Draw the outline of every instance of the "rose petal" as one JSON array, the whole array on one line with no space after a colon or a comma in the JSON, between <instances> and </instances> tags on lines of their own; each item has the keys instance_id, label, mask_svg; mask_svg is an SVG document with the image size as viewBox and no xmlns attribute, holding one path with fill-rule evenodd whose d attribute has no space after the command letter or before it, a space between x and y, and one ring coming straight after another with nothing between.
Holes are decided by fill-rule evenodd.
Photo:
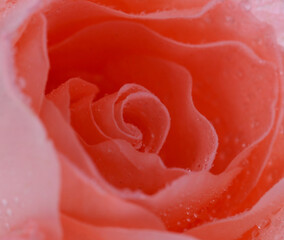
<instances>
[{"instance_id":1,"label":"rose petal","mask_svg":"<svg viewBox=\"0 0 284 240\"><path fill-rule=\"evenodd\" d=\"M62 183L61 208L63 212L69 216L75 217L78 220L99 226L114 226L130 228L139 228L158 229L162 230L164 227L158 218L153 215L153 214L142 208L133 204L129 203L118 197L106 192L106 188L101 188L95 180L88 177L79 170L62 155L61 157L62 175Z\"/></svg>"},{"instance_id":2,"label":"rose petal","mask_svg":"<svg viewBox=\"0 0 284 240\"><path fill-rule=\"evenodd\" d=\"M156 154L144 153L137 151L127 142L120 140L113 140L92 146L87 145L83 143L83 144L100 172L108 181L118 188L122 189L136 191L142 191L147 194L152 194L161 189L174 180L181 176L186 174L186 172L179 169L167 169L160 158Z\"/></svg>"},{"instance_id":3,"label":"rose petal","mask_svg":"<svg viewBox=\"0 0 284 240\"><path fill-rule=\"evenodd\" d=\"M261 199L250 211L225 219L220 220L207 224L201 226L193 229L187 233L191 235L197 237L201 239L208 239L209 235L211 240L233 239L237 239L242 236L245 232L254 227L255 225L260 224L268 218L273 217L273 213L284 207L283 202L284 204L284 180L282 180L277 184L261 198Z\"/></svg>"},{"instance_id":4,"label":"rose petal","mask_svg":"<svg viewBox=\"0 0 284 240\"><path fill-rule=\"evenodd\" d=\"M251 10L254 15L259 19L270 24L275 28L277 36L278 43L282 45L283 47L284 43L284 30L283 32L284 26L284 2L281 0L267 0L263 1L253 0L248 0L244 1L241 1L241 5L248 10Z\"/></svg>"},{"instance_id":5,"label":"rose petal","mask_svg":"<svg viewBox=\"0 0 284 240\"><path fill-rule=\"evenodd\" d=\"M125 196L128 199L145 207L156 214L162 219L168 230L175 231L184 231L202 223L207 221L211 221L212 216L205 210L211 207L220 196L227 189L231 182L241 170L237 168L235 169L216 176L206 171L196 172L192 172L185 176L181 177L174 181L154 195L136 196L135 195Z\"/></svg>"},{"instance_id":6,"label":"rose petal","mask_svg":"<svg viewBox=\"0 0 284 240\"><path fill-rule=\"evenodd\" d=\"M77 138L76 134L68 122L64 119L63 115L59 112L58 108L49 100L45 99L43 102L42 107L40 114L41 119L43 122L47 130L49 135L58 151L68 157L70 161L74 164L80 169L85 172L85 174L89 176L93 176L96 171L93 165L91 160L84 150Z\"/></svg>"},{"instance_id":7,"label":"rose petal","mask_svg":"<svg viewBox=\"0 0 284 240\"><path fill-rule=\"evenodd\" d=\"M243 45L235 42L221 43L210 45L196 46L179 44L165 39L134 23L117 22L105 23L84 30L51 50L50 55L53 68L51 74L53 80L60 83L63 76L75 74L86 71L100 73L107 63L111 64L114 59L124 59L126 55L137 53L157 55L161 57L169 58L174 61L185 65L192 74L194 79L198 80L195 85L195 92L207 93L208 100L200 98L196 101L203 112L207 112L211 121L216 120L216 112L208 107L209 102L215 102L216 106L220 108L218 114L223 118L219 118L219 129L223 143L227 142L223 149L223 161L218 164L221 171L232 158L242 151L245 145L249 145L266 134L271 127L275 103L277 82L276 71L267 63L260 60L247 48ZM180 154L179 163L175 160L175 166L189 167L194 163L198 163L213 157L216 145L212 144L199 147L206 148L195 153L190 151L186 154L182 151L175 149L174 154ZM207 143L203 137L194 143ZM256 94L255 87L257 86L262 94ZM147 71L154 70L155 65L147 68ZM170 155L169 160L164 159L167 164L171 166ZM226 136L221 126L226 126ZM197 134L202 134L202 129L198 129ZM259 96L266 95L265 101ZM238 143L234 143L236 138L240 139ZM187 149L196 149L196 144L192 147ZM96 82L99 88L102 83ZM87 42L93 45L87 47ZM153 93L158 94L147 86ZM264 108L255 108L256 105ZM190 165L189 158L193 159ZM93 54L97 59L91 58ZM145 73L140 69L140 74ZM228 59L228 51L231 55ZM215 90L209 92L209 88ZM251 128L253 124L258 126ZM194 158L191 154L197 154ZM82 65L83 60L87 63ZM135 81L134 75L131 80ZM250 76L254 76L253 81ZM156 78L154 82L159 82ZM270 79L268 84L266 79ZM185 134L189 137L193 135ZM197 155L202 153L202 157ZM71 67L72 71L67 70ZM80 44L82 40L84 45ZM89 55L90 51L94 53ZM172 126L174 121L172 117ZM241 78L238 74L242 74ZM227 112L231 114L223 114Z\"/></svg>"},{"instance_id":8,"label":"rose petal","mask_svg":"<svg viewBox=\"0 0 284 240\"><path fill-rule=\"evenodd\" d=\"M147 239L152 240L197 240L195 238L178 234L169 233L150 230L139 230L135 229L135 230L123 228L99 227L91 226L75 220L64 215L62 217L65 239L72 240L82 239L83 236L85 240L97 239L104 240L116 239L119 240L133 240L131 239L139 240L143 240Z\"/></svg>"},{"instance_id":9,"label":"rose petal","mask_svg":"<svg viewBox=\"0 0 284 240\"><path fill-rule=\"evenodd\" d=\"M283 210L281 210L277 213L270 219L266 219L261 223L257 225L257 230L253 230L255 231L251 234L254 236L259 238L260 239L265 240L269 240L273 239L277 240L281 240L282 237L283 239L284 233L284 225L283 221L284 217L284 208L281 209Z\"/></svg>"},{"instance_id":10,"label":"rose petal","mask_svg":"<svg viewBox=\"0 0 284 240\"><path fill-rule=\"evenodd\" d=\"M141 151L158 153L162 147L168 133L170 125L170 116L165 106L160 101L160 100L145 88L136 84L126 84L120 88L118 92L114 94L106 96L100 99L92 104L93 115L94 119L101 130L111 138L117 138L124 139L132 143L134 147L141 150Z\"/></svg>"},{"instance_id":11,"label":"rose petal","mask_svg":"<svg viewBox=\"0 0 284 240\"><path fill-rule=\"evenodd\" d=\"M111 193L112 187L107 184L94 167L89 157L80 144L73 130L52 102L45 100L42 107L41 117L59 152L65 155L61 155L62 173L61 207L62 211L69 215L86 222L99 225L105 225L120 226L138 228L154 228L161 229L163 226L156 217L146 210L125 201L115 196ZM107 202L108 209L105 208Z\"/></svg>"},{"instance_id":12,"label":"rose petal","mask_svg":"<svg viewBox=\"0 0 284 240\"><path fill-rule=\"evenodd\" d=\"M14 228L31 219L37 222L46 235L47 239L60 239L60 228L58 216L59 171L56 153L50 141L47 139L46 134L42 125L31 111L21 100L21 96L15 84L15 71L12 64L13 54L10 38L0 38L0 105L1 116L0 133L1 138L0 165L0 180L1 210L4 214L0 220L0 234L2 235L8 231L10 227Z\"/></svg>"},{"instance_id":13,"label":"rose petal","mask_svg":"<svg viewBox=\"0 0 284 240\"><path fill-rule=\"evenodd\" d=\"M26 224L21 228L13 231L8 234L8 235L1 238L1 240L42 240L46 239L44 235L41 231L36 223L35 223L29 222L31 223Z\"/></svg>"},{"instance_id":14,"label":"rose petal","mask_svg":"<svg viewBox=\"0 0 284 240\"><path fill-rule=\"evenodd\" d=\"M26 95L30 102L32 108L37 112L39 112L44 94L45 84L46 86L47 77L49 69L49 62L47 54L46 41L46 20L44 15L38 14L33 17L30 21L22 35L16 44L16 54L15 58L17 70L18 80L18 84L24 94Z\"/></svg>"},{"instance_id":15,"label":"rose petal","mask_svg":"<svg viewBox=\"0 0 284 240\"><path fill-rule=\"evenodd\" d=\"M0 9L1 18L0 19L0 35L13 37L9 40L12 42L17 39L22 32L23 28L22 28L24 24L24 27L29 18L48 2L48 0L38 1L40 0L18 0L16 1L9 1L1 2Z\"/></svg>"},{"instance_id":16,"label":"rose petal","mask_svg":"<svg viewBox=\"0 0 284 240\"><path fill-rule=\"evenodd\" d=\"M165 10L178 9L184 10L185 9L189 9L192 11L196 11L201 8L202 8L210 3L215 2L217 1L212 0L201 0L197 1L191 0L186 1L180 0L170 0L166 2L159 0L143 0L138 2L134 2L126 0L90 0L88 1L93 2L108 6L112 8L118 9L118 10L126 12L140 14L138 13L157 12Z\"/></svg>"},{"instance_id":17,"label":"rose petal","mask_svg":"<svg viewBox=\"0 0 284 240\"><path fill-rule=\"evenodd\" d=\"M282 123L279 130L272 148L271 153L263 171L259 179L257 184L248 196L242 205L238 206L244 209L251 208L261 197L266 192L271 188L279 181L284 177L284 166L283 157L284 153L283 149L284 143L284 119L282 119Z\"/></svg>"},{"instance_id":18,"label":"rose petal","mask_svg":"<svg viewBox=\"0 0 284 240\"><path fill-rule=\"evenodd\" d=\"M85 81L79 78L72 78L67 81L63 84L47 95L47 98L53 102L57 107L67 122L70 122L70 110L71 104L73 104L85 97L89 97L94 98L98 92L99 91L96 86Z\"/></svg>"},{"instance_id":19,"label":"rose petal","mask_svg":"<svg viewBox=\"0 0 284 240\"><path fill-rule=\"evenodd\" d=\"M278 62L278 47L275 41L274 33L271 27L258 21L252 14L243 7L240 7L232 1L211 1L203 10L198 13L187 11L160 11L150 14L129 14L96 4L89 1L81 1L71 2L62 0L50 5L46 11L46 15L49 21L49 42L50 46L63 40L80 30L88 26L105 21L126 19L142 23L162 35L185 43L200 44L229 40L241 41L249 46L262 58L274 62ZM182 1L183 4L204 4L204 1ZM79 12L81 14L74 14ZM163 5L167 3L163 2Z\"/></svg>"}]
</instances>

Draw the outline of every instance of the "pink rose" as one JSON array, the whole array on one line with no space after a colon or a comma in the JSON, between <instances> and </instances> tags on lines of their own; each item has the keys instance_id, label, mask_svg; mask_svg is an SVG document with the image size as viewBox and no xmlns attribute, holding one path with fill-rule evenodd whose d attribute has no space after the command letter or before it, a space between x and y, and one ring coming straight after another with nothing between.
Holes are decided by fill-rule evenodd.
<instances>
[{"instance_id":1,"label":"pink rose","mask_svg":"<svg viewBox=\"0 0 284 240\"><path fill-rule=\"evenodd\" d=\"M267 14L266 8L254 1L176 0L161 1L155 0L132 1L128 0L8 0L0 2L0 183L0 240L98 239L183 240L283 239L284 235L284 180L283 63L282 32L276 21L283 17L283 12L276 12L276 5L271 4L271 11Z\"/></svg>"}]
</instances>

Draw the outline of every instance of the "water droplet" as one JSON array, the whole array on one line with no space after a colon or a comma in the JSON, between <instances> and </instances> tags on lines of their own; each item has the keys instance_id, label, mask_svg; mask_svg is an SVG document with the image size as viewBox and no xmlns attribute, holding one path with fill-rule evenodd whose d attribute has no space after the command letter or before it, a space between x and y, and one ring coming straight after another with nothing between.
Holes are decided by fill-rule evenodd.
<instances>
[{"instance_id":1,"label":"water droplet","mask_svg":"<svg viewBox=\"0 0 284 240\"><path fill-rule=\"evenodd\" d=\"M182 202L181 204L180 202L179 207L182 208L183 206Z\"/></svg>"},{"instance_id":2,"label":"water droplet","mask_svg":"<svg viewBox=\"0 0 284 240\"><path fill-rule=\"evenodd\" d=\"M8 229L10 229L10 224L9 223L5 223L5 227Z\"/></svg>"},{"instance_id":3,"label":"water droplet","mask_svg":"<svg viewBox=\"0 0 284 240\"><path fill-rule=\"evenodd\" d=\"M191 222L191 219L189 218L186 219L187 222Z\"/></svg>"},{"instance_id":4,"label":"water droplet","mask_svg":"<svg viewBox=\"0 0 284 240\"><path fill-rule=\"evenodd\" d=\"M1 201L3 205L3 206L7 206L8 202L6 199L2 199L2 201Z\"/></svg>"},{"instance_id":5,"label":"water droplet","mask_svg":"<svg viewBox=\"0 0 284 240\"><path fill-rule=\"evenodd\" d=\"M251 4L247 2L242 4L244 9L247 11L249 11L251 8Z\"/></svg>"},{"instance_id":6,"label":"water droplet","mask_svg":"<svg viewBox=\"0 0 284 240\"><path fill-rule=\"evenodd\" d=\"M198 216L195 212L193 215L196 219Z\"/></svg>"},{"instance_id":7,"label":"water droplet","mask_svg":"<svg viewBox=\"0 0 284 240\"><path fill-rule=\"evenodd\" d=\"M231 195L229 193L226 197L227 199L231 199Z\"/></svg>"},{"instance_id":8,"label":"water droplet","mask_svg":"<svg viewBox=\"0 0 284 240\"><path fill-rule=\"evenodd\" d=\"M179 222L178 220L177 225L180 226L181 224L180 220Z\"/></svg>"},{"instance_id":9,"label":"water droplet","mask_svg":"<svg viewBox=\"0 0 284 240\"><path fill-rule=\"evenodd\" d=\"M8 216L12 216L12 211L9 207L6 211L6 213Z\"/></svg>"},{"instance_id":10,"label":"water droplet","mask_svg":"<svg viewBox=\"0 0 284 240\"><path fill-rule=\"evenodd\" d=\"M270 219L266 219L264 220L259 224L257 226L258 229L263 229L269 226L267 225L270 225L271 221Z\"/></svg>"},{"instance_id":11,"label":"water droplet","mask_svg":"<svg viewBox=\"0 0 284 240\"><path fill-rule=\"evenodd\" d=\"M246 148L246 144L244 142L241 146L244 148L245 146Z\"/></svg>"},{"instance_id":12,"label":"water droplet","mask_svg":"<svg viewBox=\"0 0 284 240\"><path fill-rule=\"evenodd\" d=\"M163 213L163 216L166 217L169 215L167 213Z\"/></svg>"},{"instance_id":13,"label":"water droplet","mask_svg":"<svg viewBox=\"0 0 284 240\"><path fill-rule=\"evenodd\" d=\"M188 211L186 211L186 215L190 215L190 212Z\"/></svg>"},{"instance_id":14,"label":"water droplet","mask_svg":"<svg viewBox=\"0 0 284 240\"><path fill-rule=\"evenodd\" d=\"M230 23L234 22L234 18L231 16L226 16L225 18L226 22Z\"/></svg>"},{"instance_id":15,"label":"water droplet","mask_svg":"<svg viewBox=\"0 0 284 240\"><path fill-rule=\"evenodd\" d=\"M19 202L19 198L18 197L14 197L14 202L17 203Z\"/></svg>"}]
</instances>

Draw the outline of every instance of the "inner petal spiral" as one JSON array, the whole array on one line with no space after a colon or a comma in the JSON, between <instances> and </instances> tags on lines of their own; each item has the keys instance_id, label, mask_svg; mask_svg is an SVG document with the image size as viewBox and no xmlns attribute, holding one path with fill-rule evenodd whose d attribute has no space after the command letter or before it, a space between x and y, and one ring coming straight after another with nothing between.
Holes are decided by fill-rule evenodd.
<instances>
[{"instance_id":1,"label":"inner petal spiral","mask_svg":"<svg viewBox=\"0 0 284 240\"><path fill-rule=\"evenodd\" d=\"M93 103L92 106L93 115L94 119L102 131L109 137L124 139L128 141L137 149L147 152L159 152L167 136L170 126L170 117L166 108L157 97L141 86L136 84L126 84L116 93L104 97Z\"/></svg>"},{"instance_id":2,"label":"inner petal spiral","mask_svg":"<svg viewBox=\"0 0 284 240\"><path fill-rule=\"evenodd\" d=\"M170 126L170 116L167 109L156 96L140 85L134 84L126 84L120 88L118 92L105 96L95 101L98 90L95 85L78 78L73 78L63 84L48 96L58 107L62 105L62 102L69 102L70 114L66 119L70 119L71 124L84 142L89 145L93 145L111 139L122 139L132 144L135 149L145 152L149 152L158 153L162 147L165 140L168 134ZM80 95L76 94L80 89Z\"/></svg>"}]
</instances>

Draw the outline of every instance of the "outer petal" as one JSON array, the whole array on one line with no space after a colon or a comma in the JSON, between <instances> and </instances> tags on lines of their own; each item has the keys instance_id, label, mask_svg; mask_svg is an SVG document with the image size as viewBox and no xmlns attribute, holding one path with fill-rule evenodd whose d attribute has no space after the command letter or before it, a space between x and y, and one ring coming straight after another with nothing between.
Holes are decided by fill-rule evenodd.
<instances>
[{"instance_id":1,"label":"outer petal","mask_svg":"<svg viewBox=\"0 0 284 240\"><path fill-rule=\"evenodd\" d=\"M278 216L272 216L279 210L283 209L284 205L284 180L282 180L272 188L269 192L265 194L262 198L251 210L227 219L224 219L207 224L193 229L188 232L188 234L192 235L205 240L210 236L210 239L215 240L231 240L240 238L241 236L256 225L260 226L259 229L266 226L262 226L264 221L271 218L278 218Z\"/></svg>"},{"instance_id":2,"label":"outer petal","mask_svg":"<svg viewBox=\"0 0 284 240\"><path fill-rule=\"evenodd\" d=\"M44 94L47 78L49 67L49 62L47 54L46 37L46 20L44 15L37 14L32 18L21 36L17 42L15 47L16 54L15 58L18 78L18 84L22 91L26 96L32 108L38 113L40 109Z\"/></svg>"},{"instance_id":3,"label":"outer petal","mask_svg":"<svg viewBox=\"0 0 284 240\"><path fill-rule=\"evenodd\" d=\"M39 228L37 224L32 222L26 224L20 228L13 231L9 233L5 236L1 238L0 239L3 240L45 240L46 238Z\"/></svg>"},{"instance_id":4,"label":"outer petal","mask_svg":"<svg viewBox=\"0 0 284 240\"><path fill-rule=\"evenodd\" d=\"M56 153L51 143L47 138L42 125L38 120L22 101L20 95L14 82L15 77L12 62L12 56L11 43L0 38L0 112L1 117L0 124L1 147L0 154L0 180L1 212L5 214L0 219L0 235L4 234L11 228L16 227L31 219L37 222L44 229L47 239L59 239L60 235L60 229L58 220L59 173Z\"/></svg>"},{"instance_id":5,"label":"outer petal","mask_svg":"<svg viewBox=\"0 0 284 240\"><path fill-rule=\"evenodd\" d=\"M143 228L158 229L162 230L164 227L158 218L146 210L133 204L129 203L122 199L107 192L107 188L103 188L97 184L97 182L85 175L79 170L63 156L61 156L62 170L62 185L61 208L64 213L81 221L100 226L113 226L131 228Z\"/></svg>"},{"instance_id":6,"label":"outer petal","mask_svg":"<svg viewBox=\"0 0 284 240\"><path fill-rule=\"evenodd\" d=\"M114 239L119 240L146 240L144 239L151 240L197 240L196 238L179 234L168 233L150 230L140 230L136 229L134 230L122 228L116 228L106 227L104 228L100 227L96 227L79 222L73 219L63 215L62 218L65 240L75 240L79 239L86 240L91 240L95 239L100 240L110 240Z\"/></svg>"},{"instance_id":7,"label":"outer petal","mask_svg":"<svg viewBox=\"0 0 284 240\"><path fill-rule=\"evenodd\" d=\"M0 27L0 113L1 117L0 124L0 139L1 143L0 158L0 187L1 209L0 228L0 235L4 234L11 229L15 229L19 228L26 222L31 220L36 222L44 235L46 239L60 239L60 228L58 216L59 177L59 171L56 153L51 143L47 138L42 125L38 120L33 113L22 101L22 96L16 85L16 71L13 64L13 44L21 34L23 29L23 25L32 14L42 5L43 1L30 0L32 1L20 0L7 5L1 10Z\"/></svg>"},{"instance_id":8,"label":"outer petal","mask_svg":"<svg viewBox=\"0 0 284 240\"><path fill-rule=\"evenodd\" d=\"M281 0L266 0L262 1L254 0L250 0L246 1L241 1L242 6L247 9L252 11L256 17L262 21L266 22L270 24L275 28L278 40L278 43L284 46L284 2Z\"/></svg>"}]
</instances>

